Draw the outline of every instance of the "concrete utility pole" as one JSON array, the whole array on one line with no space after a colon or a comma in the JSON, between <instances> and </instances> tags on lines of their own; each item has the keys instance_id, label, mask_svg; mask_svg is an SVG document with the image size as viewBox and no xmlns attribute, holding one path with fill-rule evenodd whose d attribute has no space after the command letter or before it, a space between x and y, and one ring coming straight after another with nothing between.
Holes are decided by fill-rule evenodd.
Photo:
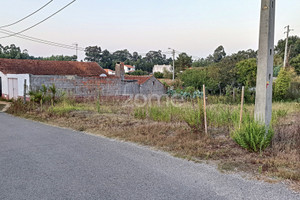
<instances>
[{"instance_id":1,"label":"concrete utility pole","mask_svg":"<svg viewBox=\"0 0 300 200\"><path fill-rule=\"evenodd\" d=\"M172 50L173 62L173 82L175 79L175 49L167 48Z\"/></svg>"},{"instance_id":2,"label":"concrete utility pole","mask_svg":"<svg viewBox=\"0 0 300 200\"><path fill-rule=\"evenodd\" d=\"M287 67L288 61L288 40L290 31L294 31L293 30L292 28L291 30L289 25L284 28L288 30L285 32L287 34L285 47L284 62L284 67Z\"/></svg>"},{"instance_id":3,"label":"concrete utility pole","mask_svg":"<svg viewBox=\"0 0 300 200\"><path fill-rule=\"evenodd\" d=\"M254 115L256 120L261 122L268 126L270 125L272 114L272 90L273 78L274 40L275 18L275 0L261 0L261 7L260 26L259 45L258 56L257 79L256 88L255 111Z\"/></svg>"}]
</instances>

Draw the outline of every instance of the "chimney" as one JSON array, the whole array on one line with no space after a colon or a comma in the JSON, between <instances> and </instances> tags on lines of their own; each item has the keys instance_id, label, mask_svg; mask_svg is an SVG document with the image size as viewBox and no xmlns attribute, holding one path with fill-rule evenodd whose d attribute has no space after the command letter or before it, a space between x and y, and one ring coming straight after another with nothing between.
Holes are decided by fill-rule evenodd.
<instances>
[{"instance_id":1,"label":"chimney","mask_svg":"<svg viewBox=\"0 0 300 200\"><path fill-rule=\"evenodd\" d=\"M122 79L120 80L124 80L125 71L124 68L124 63L122 62L117 62L115 68L115 75L120 78Z\"/></svg>"}]
</instances>

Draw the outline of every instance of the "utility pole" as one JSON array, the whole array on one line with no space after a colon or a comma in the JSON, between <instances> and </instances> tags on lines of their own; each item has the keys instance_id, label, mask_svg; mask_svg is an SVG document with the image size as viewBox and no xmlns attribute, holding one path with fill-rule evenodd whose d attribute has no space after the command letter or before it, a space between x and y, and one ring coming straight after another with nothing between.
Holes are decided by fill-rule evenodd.
<instances>
[{"instance_id":1,"label":"utility pole","mask_svg":"<svg viewBox=\"0 0 300 200\"><path fill-rule=\"evenodd\" d=\"M294 31L293 30L292 28L291 30L289 25L284 28L287 29L287 31L283 33L286 33L287 37L286 38L285 50L284 59L284 63L283 67L287 67L288 61L288 43L289 35L290 31Z\"/></svg>"},{"instance_id":2,"label":"utility pole","mask_svg":"<svg viewBox=\"0 0 300 200\"><path fill-rule=\"evenodd\" d=\"M175 79L175 49L167 48L172 50L173 62L173 82Z\"/></svg>"},{"instance_id":3,"label":"utility pole","mask_svg":"<svg viewBox=\"0 0 300 200\"><path fill-rule=\"evenodd\" d=\"M276 0L261 0L260 28L259 41L258 59L257 76L256 90L255 109L254 116L255 114L255 120L260 122L264 124L268 127L270 125L272 114L272 95L273 75L274 53L274 40L275 18L275 4Z\"/></svg>"}]
</instances>

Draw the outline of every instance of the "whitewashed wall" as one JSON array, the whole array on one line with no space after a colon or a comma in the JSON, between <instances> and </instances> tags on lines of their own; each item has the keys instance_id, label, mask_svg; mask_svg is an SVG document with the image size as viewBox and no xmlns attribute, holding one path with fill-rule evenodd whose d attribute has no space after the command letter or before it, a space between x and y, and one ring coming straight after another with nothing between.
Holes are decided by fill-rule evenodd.
<instances>
[{"instance_id":1,"label":"whitewashed wall","mask_svg":"<svg viewBox=\"0 0 300 200\"><path fill-rule=\"evenodd\" d=\"M30 82L29 84L30 79L30 75L28 74L3 74L0 70L0 76L2 80L2 93L5 98L8 98L8 78L17 78L18 80L18 95L19 97L23 97L24 91L24 81L26 78L27 84L27 94L30 87Z\"/></svg>"}]
</instances>

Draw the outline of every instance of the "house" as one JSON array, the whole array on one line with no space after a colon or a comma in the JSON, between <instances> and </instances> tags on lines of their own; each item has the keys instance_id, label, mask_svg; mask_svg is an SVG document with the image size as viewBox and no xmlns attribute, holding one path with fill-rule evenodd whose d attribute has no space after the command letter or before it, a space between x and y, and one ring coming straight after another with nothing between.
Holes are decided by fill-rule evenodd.
<instances>
[{"instance_id":1,"label":"house","mask_svg":"<svg viewBox=\"0 0 300 200\"><path fill-rule=\"evenodd\" d=\"M173 67L170 65L154 65L153 70L153 74L156 72L164 73L164 71L171 72L173 72Z\"/></svg>"},{"instance_id":2,"label":"house","mask_svg":"<svg viewBox=\"0 0 300 200\"><path fill-rule=\"evenodd\" d=\"M9 99L23 97L26 92L26 97L28 97L28 91L35 91L40 89L43 84L48 87L55 83L57 90L65 93L70 96L85 98L94 98L99 95L104 96L128 96L140 94L154 95L162 95L166 93L166 90L163 84L158 81L154 76L129 76L125 75L125 70L124 63L117 63L116 68L115 75L111 75L94 62L57 61L31 60L0 59L0 95L4 98ZM26 88L24 86L26 82Z\"/></svg>"},{"instance_id":3,"label":"house","mask_svg":"<svg viewBox=\"0 0 300 200\"><path fill-rule=\"evenodd\" d=\"M26 80L26 88L28 89L34 86L41 86L43 83L43 79L38 80L33 78L40 76L70 76L93 77L106 76L108 75L97 63L93 62L86 62L64 61L56 61L34 60L28 60L6 59L0 59L0 85L1 91L0 95L4 98L9 99L16 98L24 96L24 84ZM34 79L37 82L33 82Z\"/></svg>"},{"instance_id":4,"label":"house","mask_svg":"<svg viewBox=\"0 0 300 200\"><path fill-rule=\"evenodd\" d=\"M108 75L115 75L115 71L114 71L110 69L104 69Z\"/></svg>"},{"instance_id":5,"label":"house","mask_svg":"<svg viewBox=\"0 0 300 200\"><path fill-rule=\"evenodd\" d=\"M135 66L128 65L124 65L125 74L126 73L134 72L135 70Z\"/></svg>"}]
</instances>

